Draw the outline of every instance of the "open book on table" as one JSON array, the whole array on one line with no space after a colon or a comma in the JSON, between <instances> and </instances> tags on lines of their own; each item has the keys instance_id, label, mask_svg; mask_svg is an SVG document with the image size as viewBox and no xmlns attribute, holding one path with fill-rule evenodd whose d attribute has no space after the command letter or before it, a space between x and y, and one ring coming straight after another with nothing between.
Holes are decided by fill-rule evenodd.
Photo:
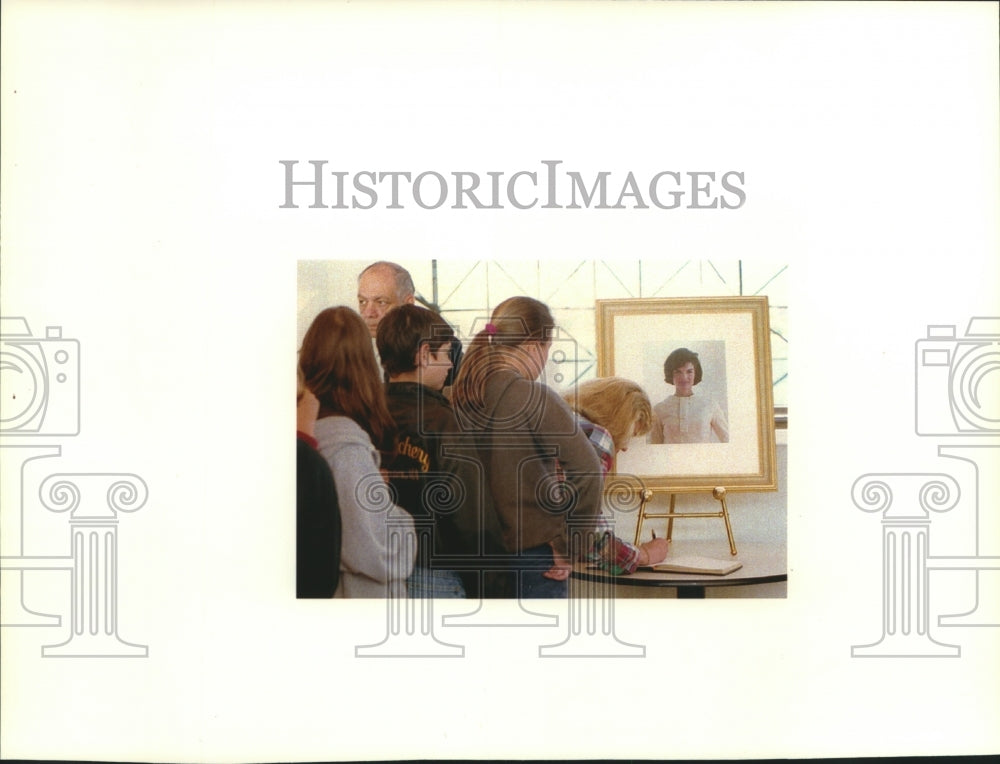
<instances>
[{"instance_id":1,"label":"open book on table","mask_svg":"<svg viewBox=\"0 0 1000 764\"><path fill-rule=\"evenodd\" d=\"M644 566L641 569L663 572L687 573L713 575L726 575L742 567L742 562L735 560L729 560L690 555L682 556L668 557L661 562L652 565Z\"/></svg>"}]
</instances>

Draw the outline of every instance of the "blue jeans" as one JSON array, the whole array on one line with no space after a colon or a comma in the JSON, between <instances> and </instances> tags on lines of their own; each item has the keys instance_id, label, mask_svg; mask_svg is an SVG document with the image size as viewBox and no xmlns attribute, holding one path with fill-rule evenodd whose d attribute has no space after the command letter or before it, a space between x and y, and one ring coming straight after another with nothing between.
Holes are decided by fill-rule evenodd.
<instances>
[{"instance_id":1,"label":"blue jeans","mask_svg":"<svg viewBox=\"0 0 1000 764\"><path fill-rule=\"evenodd\" d=\"M466 598L466 593L462 580L457 572L444 570L433 570L425 567L415 566L407 581L408 597L413 598Z\"/></svg>"},{"instance_id":2,"label":"blue jeans","mask_svg":"<svg viewBox=\"0 0 1000 764\"><path fill-rule=\"evenodd\" d=\"M563 599L568 597L569 582L552 580L542 574L554 565L552 550L548 544L522 550L520 557L508 560L503 567L488 571L486 575L484 596L495 598L539 599L544 598Z\"/></svg>"},{"instance_id":3,"label":"blue jeans","mask_svg":"<svg viewBox=\"0 0 1000 764\"><path fill-rule=\"evenodd\" d=\"M552 549L546 544L521 551L525 564L519 572L519 590L518 595L521 599L542 598L568 598L568 580L558 581L544 577L543 573L552 567L554 560Z\"/></svg>"}]
</instances>

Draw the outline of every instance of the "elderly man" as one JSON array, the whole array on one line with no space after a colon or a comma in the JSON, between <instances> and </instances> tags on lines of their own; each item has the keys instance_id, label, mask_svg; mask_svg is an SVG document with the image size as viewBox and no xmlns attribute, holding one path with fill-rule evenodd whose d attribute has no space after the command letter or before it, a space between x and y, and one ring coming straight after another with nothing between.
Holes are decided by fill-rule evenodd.
<instances>
[{"instance_id":1,"label":"elderly man","mask_svg":"<svg viewBox=\"0 0 1000 764\"><path fill-rule=\"evenodd\" d=\"M384 314L394 307L415 302L415 288L409 272L397 264L385 261L380 261L370 265L361 272L358 281L358 310L368 327L372 338L375 338L378 324Z\"/></svg>"},{"instance_id":2,"label":"elderly man","mask_svg":"<svg viewBox=\"0 0 1000 764\"><path fill-rule=\"evenodd\" d=\"M400 305L413 304L417 301L413 280L408 271L397 264L386 261L378 261L366 267L358 277L358 310L370 331L377 360L382 364L375 341L378 324L381 319L389 310ZM455 337L452 342L449 354L452 366L445 381L446 392L452 383L462 359L463 354L461 342ZM420 302L436 311L438 307L430 305L421 298Z\"/></svg>"}]
</instances>

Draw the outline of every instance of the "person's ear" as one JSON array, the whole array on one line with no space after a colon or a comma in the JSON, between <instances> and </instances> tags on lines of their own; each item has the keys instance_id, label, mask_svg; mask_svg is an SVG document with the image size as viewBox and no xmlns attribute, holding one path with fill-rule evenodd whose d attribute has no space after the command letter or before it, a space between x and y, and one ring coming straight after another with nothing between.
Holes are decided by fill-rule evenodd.
<instances>
[{"instance_id":1,"label":"person's ear","mask_svg":"<svg viewBox=\"0 0 1000 764\"><path fill-rule=\"evenodd\" d=\"M431 358L430 345L426 341L419 344L415 360L415 364L417 368L427 368L430 364Z\"/></svg>"}]
</instances>

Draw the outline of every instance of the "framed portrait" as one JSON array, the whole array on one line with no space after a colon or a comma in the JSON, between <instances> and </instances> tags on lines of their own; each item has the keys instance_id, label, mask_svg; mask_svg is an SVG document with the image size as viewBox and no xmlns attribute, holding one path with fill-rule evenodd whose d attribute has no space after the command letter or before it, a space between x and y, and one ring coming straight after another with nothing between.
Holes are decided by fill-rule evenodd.
<instances>
[{"instance_id":1,"label":"framed portrait","mask_svg":"<svg viewBox=\"0 0 1000 764\"><path fill-rule=\"evenodd\" d=\"M637 476L649 490L676 493L724 488L728 490L776 490L777 485L768 300L765 296L731 297L597 300L596 307L598 376L619 376L639 383L647 393L654 408L653 429L647 436L634 438L626 451L618 453L616 473Z\"/></svg>"}]
</instances>

